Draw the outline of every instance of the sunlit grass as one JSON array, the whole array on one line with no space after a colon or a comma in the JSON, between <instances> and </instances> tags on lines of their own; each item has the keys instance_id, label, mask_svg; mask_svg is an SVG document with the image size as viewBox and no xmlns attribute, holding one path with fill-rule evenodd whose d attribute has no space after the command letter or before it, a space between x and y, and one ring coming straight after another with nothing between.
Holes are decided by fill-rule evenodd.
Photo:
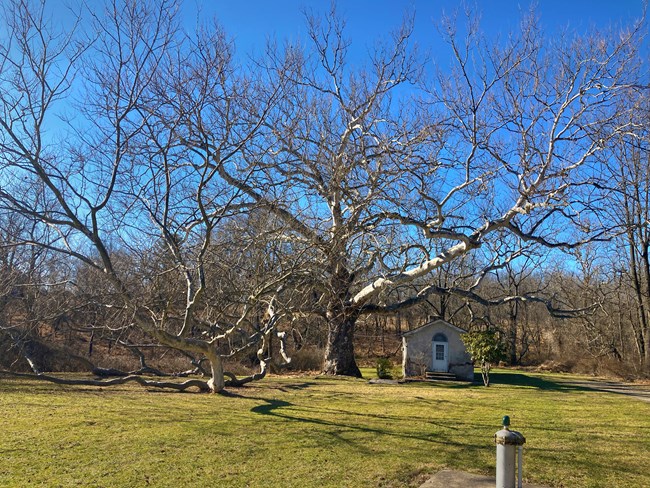
<instances>
[{"instance_id":1,"label":"sunlit grass","mask_svg":"<svg viewBox=\"0 0 650 488\"><path fill-rule=\"evenodd\" d=\"M492 437L505 413L511 416L513 427L526 435L525 476L531 481L564 487L650 487L650 405L624 396L565 387L552 375L496 372L491 388L464 384L370 385L364 380L311 377L271 378L224 395L188 394L147 391L137 386L101 390L60 386L25 380L0 380L0 486L189 487L215 486L234 487L256 486L321 487L417 486L428 475L444 467L494 475L494 448Z\"/></svg>"}]
</instances>

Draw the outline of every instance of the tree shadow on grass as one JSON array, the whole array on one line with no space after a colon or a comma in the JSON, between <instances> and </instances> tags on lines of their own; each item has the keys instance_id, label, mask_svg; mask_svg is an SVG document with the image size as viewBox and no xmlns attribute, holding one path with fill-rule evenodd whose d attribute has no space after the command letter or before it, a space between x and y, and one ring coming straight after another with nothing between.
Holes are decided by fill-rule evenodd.
<instances>
[{"instance_id":1,"label":"tree shadow on grass","mask_svg":"<svg viewBox=\"0 0 650 488\"><path fill-rule=\"evenodd\" d=\"M264 400L267 404L260 405L252 408L251 412L264 415L272 415L274 410L284 407L293 406L292 403L280 400L272 400L264 399L260 398L260 400Z\"/></svg>"},{"instance_id":2,"label":"tree shadow on grass","mask_svg":"<svg viewBox=\"0 0 650 488\"><path fill-rule=\"evenodd\" d=\"M629 396L641 401L650 402L650 389L646 390L637 386L615 381L610 381L598 379L589 380L569 377L561 378L557 380L513 372L495 372L490 375L493 384L497 384L536 388L540 390L562 392L590 392L609 393L619 395Z\"/></svg>"},{"instance_id":3,"label":"tree shadow on grass","mask_svg":"<svg viewBox=\"0 0 650 488\"><path fill-rule=\"evenodd\" d=\"M430 433L410 433L378 427L371 427L349 422L329 420L298 415L295 410L287 412L282 408L291 407L301 408L294 404L281 400L258 397L243 397L252 400L258 400L266 403L251 408L251 412L262 415L266 415L290 421L328 427L333 429L325 433L336 438L338 442L344 442L350 444L356 444L353 440L342 438L341 433L346 431L357 432L422 441L428 443L449 445L467 450L480 450L486 447L480 444L464 443L454 441L443 435L438 430ZM341 410L334 411L342 416L355 415L354 413ZM365 449L364 445L360 445L356 448ZM235 394L230 396L240 396Z\"/></svg>"},{"instance_id":4,"label":"tree shadow on grass","mask_svg":"<svg viewBox=\"0 0 650 488\"><path fill-rule=\"evenodd\" d=\"M590 388L563 382L564 381L554 381L547 378L514 372L495 372L490 374L491 383L497 384L535 388L546 391L563 391L567 392L578 391L590 391Z\"/></svg>"},{"instance_id":5,"label":"tree shadow on grass","mask_svg":"<svg viewBox=\"0 0 650 488\"><path fill-rule=\"evenodd\" d=\"M300 383L295 383L283 385L283 386L279 388L280 391L295 390L302 390L307 389L313 386L317 386L319 384L315 382L302 382Z\"/></svg>"},{"instance_id":6,"label":"tree shadow on grass","mask_svg":"<svg viewBox=\"0 0 650 488\"><path fill-rule=\"evenodd\" d=\"M571 392L580 391L593 391L593 388L591 388L562 381L554 381L549 379L522 373L514 372L497 372L490 373L490 385L504 385L534 388L545 391ZM449 386L449 388L458 389L472 388L478 386L484 387L480 379L472 383L455 383Z\"/></svg>"}]
</instances>

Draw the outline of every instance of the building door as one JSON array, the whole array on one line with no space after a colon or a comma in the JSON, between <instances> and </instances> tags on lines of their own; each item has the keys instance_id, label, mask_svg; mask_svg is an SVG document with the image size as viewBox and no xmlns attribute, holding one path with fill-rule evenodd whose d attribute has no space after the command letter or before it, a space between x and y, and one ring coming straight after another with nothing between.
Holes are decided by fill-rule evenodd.
<instances>
[{"instance_id":1,"label":"building door","mask_svg":"<svg viewBox=\"0 0 650 488\"><path fill-rule=\"evenodd\" d=\"M439 372L448 372L449 363L448 344L447 337L443 334L439 333L434 336L432 344L432 351L433 355L432 360L432 371Z\"/></svg>"}]
</instances>

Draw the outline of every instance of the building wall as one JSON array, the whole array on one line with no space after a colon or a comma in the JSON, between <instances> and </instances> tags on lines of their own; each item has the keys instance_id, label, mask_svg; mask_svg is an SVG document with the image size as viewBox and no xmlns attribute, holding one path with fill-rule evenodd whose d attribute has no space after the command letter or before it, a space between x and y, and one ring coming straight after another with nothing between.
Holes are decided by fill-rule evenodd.
<instances>
[{"instance_id":1,"label":"building wall","mask_svg":"<svg viewBox=\"0 0 650 488\"><path fill-rule=\"evenodd\" d=\"M454 328L450 327L443 321L438 321L418 329L412 334L403 337L403 371L405 376L423 376L426 370L431 369L432 365L432 340L435 334L442 333L448 338L449 371L458 377L469 381L473 381L473 365L461 339L461 333Z\"/></svg>"}]
</instances>

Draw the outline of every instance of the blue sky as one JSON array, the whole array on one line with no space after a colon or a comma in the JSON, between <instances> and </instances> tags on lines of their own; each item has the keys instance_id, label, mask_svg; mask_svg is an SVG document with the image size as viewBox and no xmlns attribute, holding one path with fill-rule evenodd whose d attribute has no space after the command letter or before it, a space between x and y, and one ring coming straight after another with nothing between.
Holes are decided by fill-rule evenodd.
<instances>
[{"instance_id":1,"label":"blue sky","mask_svg":"<svg viewBox=\"0 0 650 488\"><path fill-rule=\"evenodd\" d=\"M318 12L325 12L330 6L329 0L245 0L241 1L223 0L200 2L190 0L184 7L188 19L196 18L195 6L200 5L201 17L214 15L230 35L235 38L239 55L261 50L268 36L295 41L304 37L304 24L302 12L305 8ZM490 37L499 33L505 34L517 25L522 13L529 10L531 3L535 3L542 27L548 33L567 27L582 33L595 28L602 29L617 24L630 22L641 17L643 10L643 0L543 0L536 2L529 0L485 0L467 3L477 6L481 13L483 29ZM417 42L424 47L435 50L439 42L435 27L444 12L450 13L461 4L458 0L350 0L337 2L339 12L346 18L349 38L352 42L352 54L362 53L385 33L398 26L405 11L415 11L416 23L414 36Z\"/></svg>"},{"instance_id":2,"label":"blue sky","mask_svg":"<svg viewBox=\"0 0 650 488\"><path fill-rule=\"evenodd\" d=\"M251 53L263 51L267 37L292 41L304 40L305 34L304 9L324 13L329 9L330 0L179 0L187 29L194 28L197 20L206 21L214 17L222 24L229 35L235 39L238 55L245 57ZM491 39L500 33L505 35L516 27L522 15L530 9L531 4L536 5L542 28L548 33L553 33L564 27L583 33L595 28L601 29L622 24L628 24L642 16L644 0L470 0L466 4L481 12L482 28ZM414 39L419 45L435 54L439 52L449 53L443 47L436 29L443 13L451 13L463 4L458 0L340 0L336 2L338 10L347 21L347 36L352 42L350 55L360 60L368 49L388 32L398 27L405 12L415 12L415 24ZM75 11L79 10L80 0L45 0L55 22L69 23L71 16L68 7ZM89 0L86 4L90 9L97 8L102 2L98 0ZM1 5L14 0L0 0Z\"/></svg>"}]
</instances>

